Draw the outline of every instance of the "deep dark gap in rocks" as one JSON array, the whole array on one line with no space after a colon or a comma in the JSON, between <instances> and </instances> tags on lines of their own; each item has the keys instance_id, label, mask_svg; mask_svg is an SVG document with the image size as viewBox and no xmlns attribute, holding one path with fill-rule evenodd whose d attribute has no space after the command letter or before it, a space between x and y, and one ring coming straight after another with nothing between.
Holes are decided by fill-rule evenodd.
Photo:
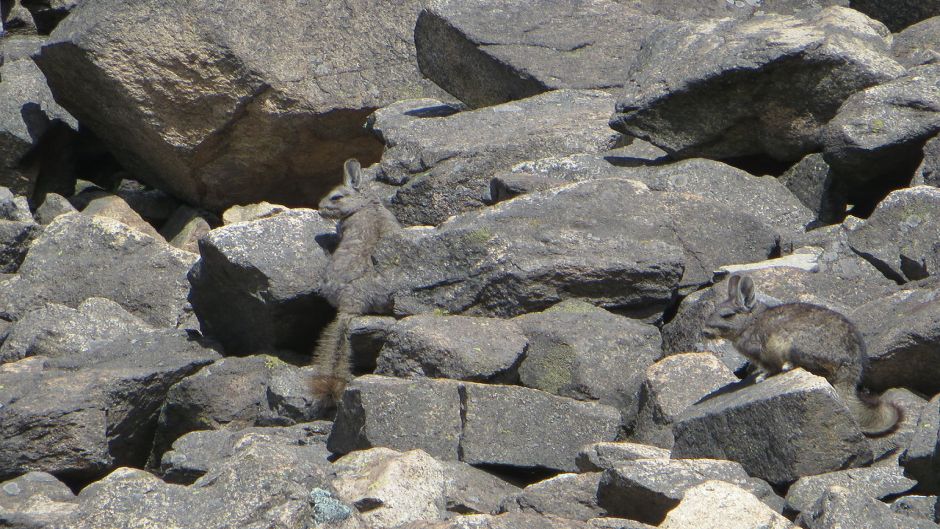
<instances>
[{"instance_id":1,"label":"deep dark gap in rocks","mask_svg":"<svg viewBox=\"0 0 940 529\"><path fill-rule=\"evenodd\" d=\"M876 181L867 182L863 185L858 185L846 190L847 200L851 205L847 213L860 218L867 219L873 212L879 203L892 191L910 186L914 174L922 160L922 156L916 158L916 162L912 160L910 164L902 164L893 175L884 177Z\"/></svg>"},{"instance_id":2,"label":"deep dark gap in rocks","mask_svg":"<svg viewBox=\"0 0 940 529\"><path fill-rule=\"evenodd\" d=\"M21 0L21 5L31 12L38 31L41 35L49 35L55 28L70 12L68 8L51 8L49 0Z\"/></svg>"},{"instance_id":3,"label":"deep dark gap in rocks","mask_svg":"<svg viewBox=\"0 0 940 529\"><path fill-rule=\"evenodd\" d=\"M753 155L726 159L720 161L756 176L772 175L770 176L778 177L787 171L795 162L788 162L777 160L765 155Z\"/></svg>"},{"instance_id":4,"label":"deep dark gap in rocks","mask_svg":"<svg viewBox=\"0 0 940 529\"><path fill-rule=\"evenodd\" d=\"M505 465L481 464L472 466L489 473L513 485L523 488L527 486L550 478L556 476L562 472L554 470L541 468L526 468L514 467Z\"/></svg>"}]
</instances>

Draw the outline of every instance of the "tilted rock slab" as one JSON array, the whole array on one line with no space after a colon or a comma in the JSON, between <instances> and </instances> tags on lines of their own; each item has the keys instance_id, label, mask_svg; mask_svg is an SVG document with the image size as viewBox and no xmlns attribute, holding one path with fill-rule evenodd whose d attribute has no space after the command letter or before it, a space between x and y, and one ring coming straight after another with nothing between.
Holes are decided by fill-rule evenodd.
<instances>
[{"instance_id":1,"label":"tilted rock slab","mask_svg":"<svg viewBox=\"0 0 940 529\"><path fill-rule=\"evenodd\" d=\"M502 507L502 512L533 512L544 515L552 515L575 520L586 520L607 515L606 511L597 504L598 487L602 474L598 471L578 474L564 473L528 486L520 493L507 499Z\"/></svg>"},{"instance_id":2,"label":"tilted rock slab","mask_svg":"<svg viewBox=\"0 0 940 529\"><path fill-rule=\"evenodd\" d=\"M808 511L801 514L796 520L799 525L807 529L839 529L849 527L856 529L936 529L940 526L930 521L893 512L887 504L845 487L834 486Z\"/></svg>"},{"instance_id":3,"label":"tilted rock slab","mask_svg":"<svg viewBox=\"0 0 940 529\"><path fill-rule=\"evenodd\" d=\"M129 312L151 325L165 327L177 326L184 314L189 285L185 277L196 256L168 245L162 238L156 239L112 219L75 213L58 216L33 243L16 276L0 283L0 312L10 319L17 319L30 310L42 307L47 301L75 307L89 297L102 297L117 302Z\"/></svg>"},{"instance_id":4,"label":"tilted rock slab","mask_svg":"<svg viewBox=\"0 0 940 529\"><path fill-rule=\"evenodd\" d=\"M305 354L312 351L317 329L325 325L330 313L329 306L316 292L317 282L330 256L323 246L335 230L334 223L326 220L313 210L297 209L259 220L236 223L213 230L199 242L201 258L188 276L192 289L189 297L204 333L220 341L230 354L254 354L286 348Z\"/></svg>"},{"instance_id":5,"label":"tilted rock slab","mask_svg":"<svg viewBox=\"0 0 940 529\"><path fill-rule=\"evenodd\" d=\"M855 493L874 499L881 499L907 492L916 486L917 482L904 476L902 470L898 465L889 465L844 470L800 478L788 489L786 497L787 508L795 512L810 511L820 498L824 496L830 487L839 486L850 489Z\"/></svg>"},{"instance_id":6,"label":"tilted rock slab","mask_svg":"<svg viewBox=\"0 0 940 529\"><path fill-rule=\"evenodd\" d=\"M394 191L389 205L401 223L412 225L436 225L455 214L485 206L484 198L488 193L490 177L498 171L507 170L517 163L535 158L584 152L595 153L606 151L616 144L621 135L607 127L607 120L615 99L606 92L591 90L559 90L496 106L456 113L434 100L404 101L379 110L370 119L370 127L382 140L386 147L381 160L381 179L401 187ZM440 116L439 112L454 114Z\"/></svg>"},{"instance_id":7,"label":"tilted rock slab","mask_svg":"<svg viewBox=\"0 0 940 529\"><path fill-rule=\"evenodd\" d=\"M786 518L763 503L752 493L738 486L722 481L706 481L688 490L676 508L669 512L659 529L724 529L732 527L736 529L795 529L794 525Z\"/></svg>"},{"instance_id":8,"label":"tilted rock slab","mask_svg":"<svg viewBox=\"0 0 940 529\"><path fill-rule=\"evenodd\" d=\"M422 10L415 27L415 40L419 67L424 75L468 105L480 107L498 104L560 88L615 89L623 86L623 72L631 59L638 53L643 39L662 21L656 17L645 15L612 0L579 0L562 4L548 0L512 3L499 0L438 0Z\"/></svg>"},{"instance_id":9,"label":"tilted rock slab","mask_svg":"<svg viewBox=\"0 0 940 529\"><path fill-rule=\"evenodd\" d=\"M912 185L923 184L940 187L940 135L930 140L925 144L923 160L917 170ZM940 16L937 20L940 21Z\"/></svg>"},{"instance_id":10,"label":"tilted rock slab","mask_svg":"<svg viewBox=\"0 0 940 529\"><path fill-rule=\"evenodd\" d=\"M22 475L16 478L0 483L0 523L10 527L52 527L64 518L77 507L75 494L66 485L50 474L34 471Z\"/></svg>"},{"instance_id":11,"label":"tilted rock slab","mask_svg":"<svg viewBox=\"0 0 940 529\"><path fill-rule=\"evenodd\" d=\"M686 410L674 425L675 443L672 452L673 458L721 458L739 462L750 475L764 479L773 484L787 483L804 476L865 465L872 461L872 451L854 419L835 391L824 379L797 369L768 379L761 383L711 398Z\"/></svg>"},{"instance_id":12,"label":"tilted rock slab","mask_svg":"<svg viewBox=\"0 0 940 529\"><path fill-rule=\"evenodd\" d=\"M684 0L625 0L623 3L642 12L664 17L675 20L684 20L706 18L747 17L752 16L755 12L791 14L828 6L849 6L849 0L702 0L691 3Z\"/></svg>"},{"instance_id":13,"label":"tilted rock slab","mask_svg":"<svg viewBox=\"0 0 940 529\"><path fill-rule=\"evenodd\" d=\"M857 186L868 183L899 187L905 184L919 164L925 142L940 132L940 64L930 64L911 69L896 79L862 90L848 98L828 125L825 136L824 149L825 159L847 185Z\"/></svg>"},{"instance_id":14,"label":"tilted rock slab","mask_svg":"<svg viewBox=\"0 0 940 529\"><path fill-rule=\"evenodd\" d=\"M881 21L893 31L897 32L913 24L931 17L940 16L940 5L934 0L852 0L852 7L872 17Z\"/></svg>"},{"instance_id":15,"label":"tilted rock slab","mask_svg":"<svg viewBox=\"0 0 940 529\"><path fill-rule=\"evenodd\" d=\"M935 494L940 492L940 396L935 396L922 409L917 421L914 435L908 447L901 453L900 462L906 473L918 481L918 485L921 489Z\"/></svg>"},{"instance_id":16,"label":"tilted rock slab","mask_svg":"<svg viewBox=\"0 0 940 529\"><path fill-rule=\"evenodd\" d=\"M895 34L892 47L893 52L898 62L909 68L926 64L940 62L940 11L937 15L912 25L900 32Z\"/></svg>"},{"instance_id":17,"label":"tilted rock slab","mask_svg":"<svg viewBox=\"0 0 940 529\"><path fill-rule=\"evenodd\" d=\"M743 20L729 19L674 23L654 32L628 73L628 81L610 123L615 129L645 139L678 157L724 158L764 154L780 160L797 161L804 155L819 150L825 126L845 100L856 91L901 75L905 69L891 58L889 33L884 26L851 9L831 7L798 15L757 15Z\"/></svg>"},{"instance_id":18,"label":"tilted rock slab","mask_svg":"<svg viewBox=\"0 0 940 529\"><path fill-rule=\"evenodd\" d=\"M591 442L615 440L620 426L620 412L606 405L576 401L521 387L470 383L446 380L404 379L367 375L356 379L343 394L328 446L331 451L341 453L378 446L404 450L419 448L439 459L463 461L469 463L575 471L575 457L580 447Z\"/></svg>"},{"instance_id":19,"label":"tilted rock slab","mask_svg":"<svg viewBox=\"0 0 940 529\"><path fill-rule=\"evenodd\" d=\"M752 215L733 211L711 200L692 194L650 191L644 184L622 178L578 183L517 198L480 211L459 215L436 229L424 231L409 241L380 244L375 253L376 269L392 287L396 312L403 315L442 310L453 313L506 317L541 310L565 299L578 299L641 318L656 319L678 288L694 288L711 280L712 272L723 264L766 259L777 247L778 235Z\"/></svg>"},{"instance_id":20,"label":"tilted rock slab","mask_svg":"<svg viewBox=\"0 0 940 529\"><path fill-rule=\"evenodd\" d=\"M57 27L37 59L58 102L100 137L125 167L146 182L166 190L192 204L213 210L266 199L289 205L312 205L338 180L342 161L350 157L376 161L382 147L361 128L367 116L375 109L404 98L437 95L441 92L419 76L415 56L413 30L420 3L382 0L353 0L337 11L331 4L237 4L216 0L133 3L111 0L83 3Z\"/></svg>"}]
</instances>

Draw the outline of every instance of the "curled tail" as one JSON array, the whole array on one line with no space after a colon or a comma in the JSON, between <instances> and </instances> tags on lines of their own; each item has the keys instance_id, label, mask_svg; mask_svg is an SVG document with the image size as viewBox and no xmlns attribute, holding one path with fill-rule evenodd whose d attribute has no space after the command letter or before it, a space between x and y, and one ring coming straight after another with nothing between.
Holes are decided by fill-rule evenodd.
<instances>
[{"instance_id":1,"label":"curled tail","mask_svg":"<svg viewBox=\"0 0 940 529\"><path fill-rule=\"evenodd\" d=\"M311 388L315 397L329 405L336 405L347 383L352 377L350 362L351 350L348 333L350 321L356 316L350 313L339 312L334 320L322 331L314 352L313 365L315 369L315 373L311 382Z\"/></svg>"},{"instance_id":2,"label":"curled tail","mask_svg":"<svg viewBox=\"0 0 940 529\"><path fill-rule=\"evenodd\" d=\"M903 411L897 404L888 401L881 396L869 393L864 390L859 390L852 388L851 390L840 391L843 399L858 422L864 435L871 437L877 437L890 434L897 430L904 417Z\"/></svg>"}]
</instances>

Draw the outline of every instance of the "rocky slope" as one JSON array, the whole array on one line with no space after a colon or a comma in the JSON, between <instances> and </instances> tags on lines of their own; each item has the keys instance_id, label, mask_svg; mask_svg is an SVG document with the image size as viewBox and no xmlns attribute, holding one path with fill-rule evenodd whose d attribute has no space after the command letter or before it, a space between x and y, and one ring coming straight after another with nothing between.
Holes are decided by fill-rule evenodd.
<instances>
[{"instance_id":1,"label":"rocky slope","mask_svg":"<svg viewBox=\"0 0 940 529\"><path fill-rule=\"evenodd\" d=\"M734 529L939 528L940 505L940 2L909 0L576 0L474 0L229 3L212 0L0 0L0 59L0 528L381 528ZM746 360L726 342L705 337L704 320L724 297L730 272L751 275L765 303L810 302L838 311L855 323L869 350L863 385L904 410L896 430L867 438L830 382L799 368L758 382ZM309 353L334 310L320 293L320 280L338 241L336 224L313 209L349 156L363 160L366 192L381 199L407 229L377 244L370 261L392 305L386 313L356 316L348 328L355 376L335 406L313 396Z\"/></svg>"}]
</instances>

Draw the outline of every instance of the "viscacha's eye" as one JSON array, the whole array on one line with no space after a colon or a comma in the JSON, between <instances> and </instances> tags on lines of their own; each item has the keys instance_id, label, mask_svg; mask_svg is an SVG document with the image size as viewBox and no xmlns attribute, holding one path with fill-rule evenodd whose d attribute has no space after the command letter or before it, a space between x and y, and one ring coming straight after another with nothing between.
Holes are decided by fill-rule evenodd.
<instances>
[{"instance_id":1,"label":"viscacha's eye","mask_svg":"<svg viewBox=\"0 0 940 529\"><path fill-rule=\"evenodd\" d=\"M343 197L343 195L339 194L337 194L330 197L331 202L332 201L337 201Z\"/></svg>"}]
</instances>

